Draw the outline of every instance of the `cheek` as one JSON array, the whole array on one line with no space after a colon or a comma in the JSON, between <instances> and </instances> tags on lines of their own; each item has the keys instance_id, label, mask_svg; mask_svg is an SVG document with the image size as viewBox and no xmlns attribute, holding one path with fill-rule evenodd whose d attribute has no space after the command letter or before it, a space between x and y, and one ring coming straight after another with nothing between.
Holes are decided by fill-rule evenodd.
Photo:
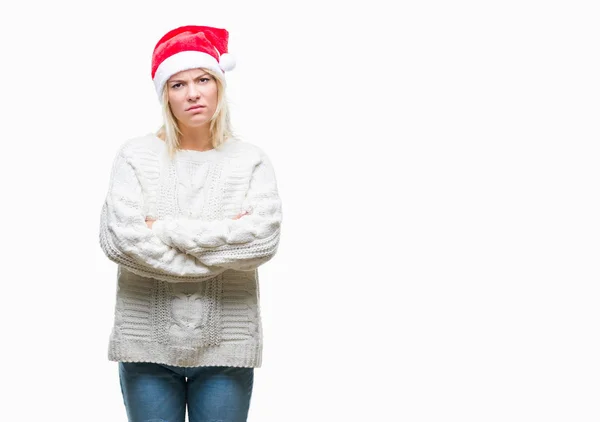
<instances>
[{"instance_id":1,"label":"cheek","mask_svg":"<svg viewBox=\"0 0 600 422\"><path fill-rule=\"evenodd\" d=\"M217 108L216 107L218 100L218 92L215 88L215 90L210 90L212 91L208 94L213 107Z\"/></svg>"},{"instance_id":2,"label":"cheek","mask_svg":"<svg viewBox=\"0 0 600 422\"><path fill-rule=\"evenodd\" d=\"M179 96L173 95L169 98L169 104L170 102L171 109L174 114L180 114L183 107L183 103L180 98L177 97Z\"/></svg>"}]
</instances>

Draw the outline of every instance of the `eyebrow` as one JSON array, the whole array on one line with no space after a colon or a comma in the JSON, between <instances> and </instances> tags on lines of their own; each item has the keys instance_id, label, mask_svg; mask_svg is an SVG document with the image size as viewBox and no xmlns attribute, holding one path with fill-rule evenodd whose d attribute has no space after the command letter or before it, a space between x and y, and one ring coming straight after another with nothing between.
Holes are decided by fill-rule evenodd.
<instances>
[{"instance_id":1,"label":"eyebrow","mask_svg":"<svg viewBox=\"0 0 600 422\"><path fill-rule=\"evenodd\" d=\"M168 81L169 83L176 82L185 82L184 80L174 79ZM193 79L197 79L207 75L210 76L207 72L204 73L200 75Z\"/></svg>"}]
</instances>

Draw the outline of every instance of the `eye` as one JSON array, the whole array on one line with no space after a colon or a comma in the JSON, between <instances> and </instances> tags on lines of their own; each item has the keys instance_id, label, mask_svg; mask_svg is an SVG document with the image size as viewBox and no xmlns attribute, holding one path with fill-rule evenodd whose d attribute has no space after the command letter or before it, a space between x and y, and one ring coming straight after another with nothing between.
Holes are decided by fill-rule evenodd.
<instances>
[{"instance_id":1,"label":"eye","mask_svg":"<svg viewBox=\"0 0 600 422\"><path fill-rule=\"evenodd\" d=\"M171 84L171 88L175 89L179 88L182 84L180 83L176 83L172 85Z\"/></svg>"},{"instance_id":2,"label":"eye","mask_svg":"<svg viewBox=\"0 0 600 422\"><path fill-rule=\"evenodd\" d=\"M207 78L206 77L198 79L203 83L205 83L211 80L211 78Z\"/></svg>"}]
</instances>

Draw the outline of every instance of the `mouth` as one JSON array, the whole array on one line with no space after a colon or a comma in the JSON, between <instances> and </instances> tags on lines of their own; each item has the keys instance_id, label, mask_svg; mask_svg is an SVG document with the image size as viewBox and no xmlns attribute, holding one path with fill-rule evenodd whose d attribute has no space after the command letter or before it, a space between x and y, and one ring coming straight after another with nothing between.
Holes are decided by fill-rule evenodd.
<instances>
[{"instance_id":1,"label":"mouth","mask_svg":"<svg viewBox=\"0 0 600 422\"><path fill-rule=\"evenodd\" d=\"M194 105L196 106L189 107L186 111L196 110L200 109L205 108L205 106L199 105Z\"/></svg>"}]
</instances>

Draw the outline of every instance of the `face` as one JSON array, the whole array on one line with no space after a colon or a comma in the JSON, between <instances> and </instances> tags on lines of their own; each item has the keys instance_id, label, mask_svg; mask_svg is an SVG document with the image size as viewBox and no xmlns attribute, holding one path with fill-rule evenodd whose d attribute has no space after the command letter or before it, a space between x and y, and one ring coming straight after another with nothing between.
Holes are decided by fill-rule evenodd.
<instances>
[{"instance_id":1,"label":"face","mask_svg":"<svg viewBox=\"0 0 600 422\"><path fill-rule=\"evenodd\" d=\"M166 87L168 94L169 103L173 114L180 124L190 128L203 126L209 123L216 110L218 99L218 88L216 80L209 74L202 69L191 69L174 74L166 83Z\"/></svg>"}]
</instances>

